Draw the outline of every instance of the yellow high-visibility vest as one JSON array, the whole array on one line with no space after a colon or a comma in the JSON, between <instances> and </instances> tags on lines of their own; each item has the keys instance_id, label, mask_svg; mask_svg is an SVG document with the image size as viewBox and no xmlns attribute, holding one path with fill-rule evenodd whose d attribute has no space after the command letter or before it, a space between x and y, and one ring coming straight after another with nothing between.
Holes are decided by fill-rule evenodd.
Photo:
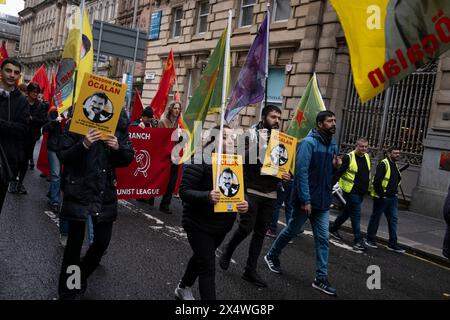
<instances>
[{"instance_id":1,"label":"yellow high-visibility vest","mask_svg":"<svg viewBox=\"0 0 450 320\"><path fill-rule=\"evenodd\" d=\"M391 174L391 170L389 160L386 158L381 161L384 163L386 170L385 176L384 177L382 181L382 184L383 192L386 192L386 189L390 179ZM376 192L372 182L371 192L371 196L375 198L380 198L380 197ZM401 174L398 168L397 164L395 164L399 173L400 177L398 185L399 187L401 183Z\"/></svg>"},{"instance_id":2,"label":"yellow high-visibility vest","mask_svg":"<svg viewBox=\"0 0 450 320\"><path fill-rule=\"evenodd\" d=\"M357 164L355 151L351 151L353 152L348 153L350 160L348 169L346 170L342 176L339 181L339 185L344 192L349 193L351 192L354 185L355 178L358 171L358 164ZM370 182L370 178L371 162L370 157L367 153L364 155L368 166L369 174L369 180Z\"/></svg>"}]
</instances>

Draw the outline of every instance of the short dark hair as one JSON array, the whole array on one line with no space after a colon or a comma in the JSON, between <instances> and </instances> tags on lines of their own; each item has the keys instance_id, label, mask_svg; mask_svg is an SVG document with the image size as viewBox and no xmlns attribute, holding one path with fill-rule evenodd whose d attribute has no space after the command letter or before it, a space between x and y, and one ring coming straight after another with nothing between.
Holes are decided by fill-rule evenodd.
<instances>
[{"instance_id":1,"label":"short dark hair","mask_svg":"<svg viewBox=\"0 0 450 320\"><path fill-rule=\"evenodd\" d=\"M388 153L390 153L395 150L401 151L401 148L397 146L390 146L387 150Z\"/></svg>"},{"instance_id":2,"label":"short dark hair","mask_svg":"<svg viewBox=\"0 0 450 320\"><path fill-rule=\"evenodd\" d=\"M359 137L358 139L357 137L356 143L361 142L366 143L367 142L368 144L368 139L364 137Z\"/></svg>"},{"instance_id":3,"label":"short dark hair","mask_svg":"<svg viewBox=\"0 0 450 320\"><path fill-rule=\"evenodd\" d=\"M322 123L327 119L325 118L335 117L335 115L332 111L326 110L318 113L316 117L316 125L320 124L318 123Z\"/></svg>"},{"instance_id":4,"label":"short dark hair","mask_svg":"<svg viewBox=\"0 0 450 320\"><path fill-rule=\"evenodd\" d=\"M232 175L233 177L233 171L229 168L227 168L223 170L222 174L227 173Z\"/></svg>"},{"instance_id":5,"label":"short dark hair","mask_svg":"<svg viewBox=\"0 0 450 320\"><path fill-rule=\"evenodd\" d=\"M22 71L22 66L18 60L12 58L8 58L2 61L0 69L1 67L2 71L3 69L6 65L7 64L11 64L19 68L20 71Z\"/></svg>"},{"instance_id":6,"label":"short dark hair","mask_svg":"<svg viewBox=\"0 0 450 320\"><path fill-rule=\"evenodd\" d=\"M281 114L281 109L278 107L274 105L266 105L262 110L262 117L267 117L267 115L271 112L275 112Z\"/></svg>"},{"instance_id":7,"label":"short dark hair","mask_svg":"<svg viewBox=\"0 0 450 320\"><path fill-rule=\"evenodd\" d=\"M35 82L30 82L27 86L27 93L36 92L41 93L41 90L39 84Z\"/></svg>"}]
</instances>

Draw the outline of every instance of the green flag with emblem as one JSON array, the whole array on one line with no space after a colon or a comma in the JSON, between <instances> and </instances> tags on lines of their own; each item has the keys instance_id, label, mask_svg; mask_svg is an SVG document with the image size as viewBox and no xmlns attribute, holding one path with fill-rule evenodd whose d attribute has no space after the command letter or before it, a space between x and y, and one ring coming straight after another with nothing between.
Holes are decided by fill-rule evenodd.
<instances>
[{"instance_id":1,"label":"green flag with emblem","mask_svg":"<svg viewBox=\"0 0 450 320\"><path fill-rule=\"evenodd\" d=\"M326 109L318 86L316 74L314 74L308 84L302 97L301 98L287 131L288 134L296 138L299 142L307 136L310 130L314 128L316 124L316 117L319 112L327 110ZM291 172L294 173L295 163L295 156L291 168Z\"/></svg>"}]
</instances>

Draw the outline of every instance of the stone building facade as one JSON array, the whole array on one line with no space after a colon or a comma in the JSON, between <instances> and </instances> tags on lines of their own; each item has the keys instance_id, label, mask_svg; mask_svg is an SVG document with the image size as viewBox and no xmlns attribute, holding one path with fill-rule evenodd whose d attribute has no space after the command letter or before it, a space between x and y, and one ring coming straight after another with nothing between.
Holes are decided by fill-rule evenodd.
<instances>
[{"instance_id":1,"label":"stone building facade","mask_svg":"<svg viewBox=\"0 0 450 320\"><path fill-rule=\"evenodd\" d=\"M18 24L19 20L18 17L13 16L0 13L0 46L5 41L5 46L9 57L13 58L17 56L19 52L20 40L20 27Z\"/></svg>"},{"instance_id":2,"label":"stone building facade","mask_svg":"<svg viewBox=\"0 0 450 320\"><path fill-rule=\"evenodd\" d=\"M174 52L178 84L173 89L181 94L184 109L199 82L201 73L211 52L227 24L228 9L232 11L231 66L230 93L257 31L266 14L266 1L271 3L272 19L270 29L269 78L268 101L282 108L283 130L285 130L312 74L316 73L326 107L336 113L338 121L337 139L343 153L350 149L358 136L368 136L375 161L383 157L383 150L392 145L399 145L404 155L402 164L409 162L410 166L403 174L401 199L412 200L410 208L417 212L440 217L444 198L449 184L450 173L439 168L440 152L450 150L450 98L447 78L450 68L450 57L444 56L432 66L416 73L400 83L388 94L384 93L366 104L361 104L352 83L349 54L342 28L329 0L205 0L163 0L152 2L151 11L160 14L159 23L151 22L151 28L158 31L155 39L149 41L143 95L144 105L149 104L157 90L162 71L171 48ZM249 106L242 111L234 125L245 128L259 122L260 106ZM218 120L218 115L208 116L205 128L212 127Z\"/></svg>"},{"instance_id":3,"label":"stone building facade","mask_svg":"<svg viewBox=\"0 0 450 320\"><path fill-rule=\"evenodd\" d=\"M19 12L21 28L19 55L21 62L25 65L24 76L24 80L29 80L41 65L45 66L50 79L52 73L56 73L57 67L62 55L69 30L69 20L75 11L79 6L80 0L25 0L24 10ZM91 22L95 19L105 19L110 22L114 22L117 10L117 1L107 0L87 0L85 3Z\"/></svg>"}]
</instances>

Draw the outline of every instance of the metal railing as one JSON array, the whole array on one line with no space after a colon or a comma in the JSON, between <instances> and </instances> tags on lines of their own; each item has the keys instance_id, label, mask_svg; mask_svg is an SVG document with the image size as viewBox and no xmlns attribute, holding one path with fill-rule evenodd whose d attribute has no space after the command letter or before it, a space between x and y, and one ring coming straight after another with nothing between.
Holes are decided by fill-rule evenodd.
<instances>
[{"instance_id":1,"label":"metal railing","mask_svg":"<svg viewBox=\"0 0 450 320\"><path fill-rule=\"evenodd\" d=\"M362 104L354 86L351 74L347 93L346 102L343 112L343 124L340 137L341 151L346 152L352 150L358 137L366 137L369 142L371 156L375 157L391 146L397 146L401 149L403 161L416 165L421 165L423 153L423 143L427 130L437 70L437 63L431 63L392 86L365 104ZM385 126L382 125L383 119L386 119Z\"/></svg>"}]
</instances>

